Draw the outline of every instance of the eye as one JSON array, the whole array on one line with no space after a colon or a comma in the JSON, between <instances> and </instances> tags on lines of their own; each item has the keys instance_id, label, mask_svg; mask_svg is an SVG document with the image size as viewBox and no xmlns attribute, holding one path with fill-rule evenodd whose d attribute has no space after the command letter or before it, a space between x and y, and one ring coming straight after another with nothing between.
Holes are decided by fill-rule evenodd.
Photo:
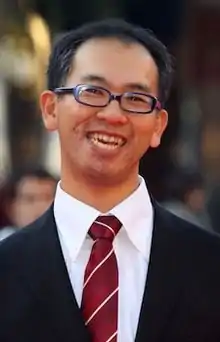
<instances>
[{"instance_id":1,"label":"eye","mask_svg":"<svg viewBox=\"0 0 220 342\"><path fill-rule=\"evenodd\" d=\"M147 97L143 95L139 94L129 94L125 97L128 99L126 100L130 102L145 103L149 101Z\"/></svg>"},{"instance_id":2,"label":"eye","mask_svg":"<svg viewBox=\"0 0 220 342\"><path fill-rule=\"evenodd\" d=\"M89 88L90 87L86 88L85 88L81 91L83 91L84 95L91 96L104 96L105 94L105 93L102 89L93 87Z\"/></svg>"}]
</instances>

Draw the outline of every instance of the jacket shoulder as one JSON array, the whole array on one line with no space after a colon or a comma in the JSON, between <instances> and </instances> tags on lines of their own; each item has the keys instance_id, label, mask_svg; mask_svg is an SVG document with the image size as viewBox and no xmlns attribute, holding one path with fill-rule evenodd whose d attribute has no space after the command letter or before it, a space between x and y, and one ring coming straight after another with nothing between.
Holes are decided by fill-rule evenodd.
<instances>
[{"instance_id":1,"label":"jacket shoulder","mask_svg":"<svg viewBox=\"0 0 220 342\"><path fill-rule=\"evenodd\" d=\"M35 221L29 225L19 230L0 242L0 265L3 266L2 264L15 262L15 260L25 259L31 251L33 247L42 236L47 228L49 220L53 220L53 212L51 208L48 211Z\"/></svg>"},{"instance_id":2,"label":"jacket shoulder","mask_svg":"<svg viewBox=\"0 0 220 342\"><path fill-rule=\"evenodd\" d=\"M169 236L173 238L175 242L174 251L178 249L180 250L176 253L183 255L184 258L190 260L191 264L194 262L201 267L201 272L204 267L216 269L214 268L219 268L220 260L220 235L212 231L207 230L199 226L193 224L181 218L180 218L158 204L155 204L155 221L162 225L167 232L171 232Z\"/></svg>"}]
</instances>

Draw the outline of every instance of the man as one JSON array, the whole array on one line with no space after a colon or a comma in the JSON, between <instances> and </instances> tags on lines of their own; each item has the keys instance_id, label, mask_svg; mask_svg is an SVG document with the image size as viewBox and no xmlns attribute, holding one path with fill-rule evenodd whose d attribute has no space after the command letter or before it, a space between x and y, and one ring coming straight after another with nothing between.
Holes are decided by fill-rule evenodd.
<instances>
[{"instance_id":1,"label":"man","mask_svg":"<svg viewBox=\"0 0 220 342\"><path fill-rule=\"evenodd\" d=\"M21 228L31 223L45 212L51 204L54 199L57 181L55 177L43 168L38 166L36 167L28 167L13 171L2 181L0 188L0 200L3 214L6 219L7 225L2 226L0 232L0 240L6 237L7 233L10 234L20 228Z\"/></svg>"},{"instance_id":2,"label":"man","mask_svg":"<svg viewBox=\"0 0 220 342\"><path fill-rule=\"evenodd\" d=\"M0 248L0 301L2 310L0 336L1 341L26 342L41 341L90 342L169 342L220 342L220 299L219 295L220 281L220 242L218 238L184 221L161 208L150 196L144 181L138 174L140 159L147 150L158 146L168 121L168 116L164 106L168 93L172 68L170 57L165 47L149 32L118 20L107 20L86 25L61 37L52 51L48 71L48 89L41 94L41 107L45 126L50 131L58 130L61 150L61 180L58 186L53 207L37 221L21 232L5 241Z\"/></svg>"},{"instance_id":3,"label":"man","mask_svg":"<svg viewBox=\"0 0 220 342\"><path fill-rule=\"evenodd\" d=\"M186 173L188 172L179 172L176 170L175 174L171 175L169 180L167 180L167 189L168 198L163 204L164 207L176 215L192 223L205 229L212 230L210 219L206 207L206 193L203 180L201 174L198 172Z\"/></svg>"}]
</instances>

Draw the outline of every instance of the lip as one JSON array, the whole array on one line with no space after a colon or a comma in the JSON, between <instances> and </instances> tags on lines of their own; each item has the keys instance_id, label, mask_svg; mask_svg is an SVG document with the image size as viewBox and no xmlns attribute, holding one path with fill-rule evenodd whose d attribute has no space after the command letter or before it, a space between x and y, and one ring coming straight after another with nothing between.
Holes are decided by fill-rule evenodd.
<instances>
[{"instance_id":1,"label":"lip","mask_svg":"<svg viewBox=\"0 0 220 342\"><path fill-rule=\"evenodd\" d=\"M122 139L123 141L122 147L127 141L127 138L120 134L113 132L106 131L102 130L94 130L92 131L88 131L86 134L87 138L92 134L96 134L94 133L106 135L110 137L113 137L111 136Z\"/></svg>"},{"instance_id":2,"label":"lip","mask_svg":"<svg viewBox=\"0 0 220 342\"><path fill-rule=\"evenodd\" d=\"M89 143L94 154L99 156L105 159L106 158L113 158L119 155L120 155L121 152L120 152L124 147L127 141L127 139L123 136L120 134L115 133L107 131L101 130L95 130L87 132L86 136L87 140ZM108 135L110 138L111 136L122 139L123 143L115 148L108 148L95 143L91 140L90 135L92 135L93 134L99 134Z\"/></svg>"}]
</instances>

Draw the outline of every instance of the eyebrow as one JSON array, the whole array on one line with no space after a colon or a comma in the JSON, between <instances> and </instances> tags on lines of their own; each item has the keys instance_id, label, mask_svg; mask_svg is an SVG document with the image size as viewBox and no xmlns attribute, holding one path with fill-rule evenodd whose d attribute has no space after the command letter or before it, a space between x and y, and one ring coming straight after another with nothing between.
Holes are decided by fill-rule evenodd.
<instances>
[{"instance_id":1,"label":"eyebrow","mask_svg":"<svg viewBox=\"0 0 220 342\"><path fill-rule=\"evenodd\" d=\"M150 93L151 91L148 85L146 84L135 82L132 82L125 84L124 87L130 89L134 91L139 91L143 92ZM82 77L82 79L83 82L99 82L107 86L108 85L109 85L108 81L103 77L98 75L93 74L89 74Z\"/></svg>"}]
</instances>

